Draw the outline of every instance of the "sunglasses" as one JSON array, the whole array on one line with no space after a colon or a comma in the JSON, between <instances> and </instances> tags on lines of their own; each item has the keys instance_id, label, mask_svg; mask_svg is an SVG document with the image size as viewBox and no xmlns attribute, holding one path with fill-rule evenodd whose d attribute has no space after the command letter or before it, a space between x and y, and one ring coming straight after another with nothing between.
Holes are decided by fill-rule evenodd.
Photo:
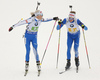
<instances>
[{"instance_id":1,"label":"sunglasses","mask_svg":"<svg viewBox=\"0 0 100 80\"><path fill-rule=\"evenodd\" d=\"M69 18L70 20L74 20L74 18Z\"/></svg>"},{"instance_id":2,"label":"sunglasses","mask_svg":"<svg viewBox=\"0 0 100 80\"><path fill-rule=\"evenodd\" d=\"M39 14L36 16L43 16L43 14Z\"/></svg>"}]
</instances>

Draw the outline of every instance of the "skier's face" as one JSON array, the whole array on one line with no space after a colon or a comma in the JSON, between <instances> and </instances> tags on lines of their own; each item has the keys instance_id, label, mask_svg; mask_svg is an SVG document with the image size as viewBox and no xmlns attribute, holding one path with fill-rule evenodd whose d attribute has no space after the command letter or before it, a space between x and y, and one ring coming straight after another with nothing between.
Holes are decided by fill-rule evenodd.
<instances>
[{"instance_id":1,"label":"skier's face","mask_svg":"<svg viewBox=\"0 0 100 80\"><path fill-rule=\"evenodd\" d=\"M72 22L74 21L74 18L73 17L69 17L69 21Z\"/></svg>"},{"instance_id":2,"label":"skier's face","mask_svg":"<svg viewBox=\"0 0 100 80\"><path fill-rule=\"evenodd\" d=\"M41 20L43 16L44 15L40 15L36 16L37 19Z\"/></svg>"}]
</instances>

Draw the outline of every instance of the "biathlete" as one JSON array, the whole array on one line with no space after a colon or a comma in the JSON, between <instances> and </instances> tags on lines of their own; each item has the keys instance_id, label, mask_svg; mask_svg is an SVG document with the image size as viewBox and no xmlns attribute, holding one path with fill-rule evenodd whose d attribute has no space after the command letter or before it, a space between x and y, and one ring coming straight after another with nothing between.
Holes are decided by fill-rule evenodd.
<instances>
[{"instance_id":1,"label":"biathlete","mask_svg":"<svg viewBox=\"0 0 100 80\"><path fill-rule=\"evenodd\" d=\"M54 20L58 20L58 17L54 17L51 19L45 19L44 20L42 11L38 10L37 10L33 13L30 14L33 15L29 18L25 20L23 20L9 28L9 31L12 31L13 29L14 28L21 25L28 24L27 27L25 34L25 40L26 54L25 67L25 71L27 71L29 67L29 61L30 47L30 42L32 42L33 50L35 55L36 61L37 66L38 70L41 70L39 57L37 49L37 44L38 46L37 41L37 37L38 29L41 23L42 22L46 22Z\"/></svg>"},{"instance_id":2,"label":"biathlete","mask_svg":"<svg viewBox=\"0 0 100 80\"><path fill-rule=\"evenodd\" d=\"M83 30L88 30L88 29L80 20L75 17L76 13L75 11L70 11L68 18L65 18L63 21L59 20L58 23L57 30L58 30L64 26L62 25L66 25L67 29L67 63L65 67L65 69L66 71L69 67L70 69L71 64L70 60L71 62L71 50L72 44L74 41L74 45L75 57L75 64L77 68L79 65L79 54L78 50L79 44L80 34L80 30L79 26L81 26L81 28L85 29Z\"/></svg>"}]
</instances>

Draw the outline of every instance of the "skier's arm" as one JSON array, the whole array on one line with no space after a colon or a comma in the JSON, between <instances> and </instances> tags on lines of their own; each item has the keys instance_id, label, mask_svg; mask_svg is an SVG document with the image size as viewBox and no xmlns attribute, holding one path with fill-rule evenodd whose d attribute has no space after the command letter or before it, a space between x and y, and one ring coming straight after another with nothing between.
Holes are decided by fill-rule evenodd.
<instances>
[{"instance_id":1,"label":"skier's arm","mask_svg":"<svg viewBox=\"0 0 100 80\"><path fill-rule=\"evenodd\" d=\"M81 26L84 30L88 30L88 29L78 18L77 20L77 24Z\"/></svg>"},{"instance_id":2,"label":"skier's arm","mask_svg":"<svg viewBox=\"0 0 100 80\"><path fill-rule=\"evenodd\" d=\"M67 20L65 19L63 21L59 20L58 23L56 30L57 29L58 30L63 27L64 23L65 25Z\"/></svg>"},{"instance_id":3,"label":"skier's arm","mask_svg":"<svg viewBox=\"0 0 100 80\"><path fill-rule=\"evenodd\" d=\"M14 28L21 25L28 24L32 22L32 17L31 17L27 19L19 22L17 24L13 25L13 29Z\"/></svg>"},{"instance_id":4,"label":"skier's arm","mask_svg":"<svg viewBox=\"0 0 100 80\"><path fill-rule=\"evenodd\" d=\"M42 19L41 22L45 22L52 21L54 19L50 19L48 18L46 19Z\"/></svg>"},{"instance_id":5,"label":"skier's arm","mask_svg":"<svg viewBox=\"0 0 100 80\"><path fill-rule=\"evenodd\" d=\"M56 17L54 17L50 19L49 18L45 19L42 19L41 22L46 22L54 20L58 20L60 18Z\"/></svg>"},{"instance_id":6,"label":"skier's arm","mask_svg":"<svg viewBox=\"0 0 100 80\"><path fill-rule=\"evenodd\" d=\"M19 22L15 24L9 28L9 31L12 31L13 29L14 28L21 25L28 24L33 21L31 20L34 18L31 17L27 19Z\"/></svg>"}]
</instances>

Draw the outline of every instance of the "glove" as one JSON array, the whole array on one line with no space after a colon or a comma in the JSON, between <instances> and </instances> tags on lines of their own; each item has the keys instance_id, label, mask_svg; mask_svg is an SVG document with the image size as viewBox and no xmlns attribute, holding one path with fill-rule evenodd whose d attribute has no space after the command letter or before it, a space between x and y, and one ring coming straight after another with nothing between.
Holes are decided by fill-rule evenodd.
<instances>
[{"instance_id":1,"label":"glove","mask_svg":"<svg viewBox=\"0 0 100 80\"><path fill-rule=\"evenodd\" d=\"M59 20L59 18L57 17L53 17L53 20Z\"/></svg>"},{"instance_id":2,"label":"glove","mask_svg":"<svg viewBox=\"0 0 100 80\"><path fill-rule=\"evenodd\" d=\"M34 14L30 17L34 17L36 15Z\"/></svg>"},{"instance_id":3,"label":"glove","mask_svg":"<svg viewBox=\"0 0 100 80\"><path fill-rule=\"evenodd\" d=\"M9 30L9 32L12 31L13 27L10 27Z\"/></svg>"},{"instance_id":4,"label":"glove","mask_svg":"<svg viewBox=\"0 0 100 80\"><path fill-rule=\"evenodd\" d=\"M83 25L81 25L81 26L83 30L85 26Z\"/></svg>"},{"instance_id":5,"label":"glove","mask_svg":"<svg viewBox=\"0 0 100 80\"><path fill-rule=\"evenodd\" d=\"M87 30L89 29L85 26L83 25L82 25L81 24L82 29Z\"/></svg>"},{"instance_id":6,"label":"glove","mask_svg":"<svg viewBox=\"0 0 100 80\"><path fill-rule=\"evenodd\" d=\"M58 22L59 25L62 24L62 20L60 19Z\"/></svg>"}]
</instances>

